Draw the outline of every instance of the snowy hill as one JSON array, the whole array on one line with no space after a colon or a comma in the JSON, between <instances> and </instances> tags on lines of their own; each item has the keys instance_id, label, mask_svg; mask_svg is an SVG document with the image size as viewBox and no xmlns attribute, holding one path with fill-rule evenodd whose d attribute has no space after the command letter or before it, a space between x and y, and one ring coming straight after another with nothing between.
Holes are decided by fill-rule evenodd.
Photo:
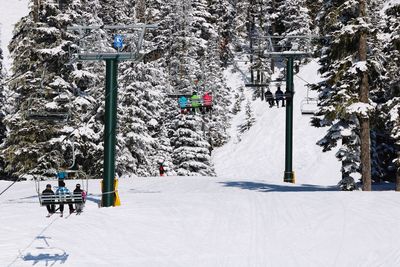
<instances>
[{"instance_id":1,"label":"snowy hill","mask_svg":"<svg viewBox=\"0 0 400 267\"><path fill-rule=\"evenodd\" d=\"M232 140L225 146L215 151L214 158L217 174L224 177L238 177L250 179L263 179L274 182L283 181L283 177L285 165L285 108L269 108L266 102L259 99L251 103L256 117L256 124L242 136L239 143L236 137L237 133L236 127L244 120L244 108L233 121L231 132ZM294 98L293 163L297 183L305 184L334 185L341 179L339 171L341 166L334 156L334 152L322 153L321 148L316 145L317 141L324 136L325 129L318 129L310 126L310 115L301 115L301 102L307 95L306 83L318 82L320 78L317 73L318 65L315 60L304 66L295 77L294 82L295 94ZM232 75L229 70L225 72L228 77L228 85L233 88L243 86L244 82L238 72ZM251 89L245 88L246 97L251 100ZM312 97L315 92L310 92L309 96Z\"/></svg>"}]
</instances>

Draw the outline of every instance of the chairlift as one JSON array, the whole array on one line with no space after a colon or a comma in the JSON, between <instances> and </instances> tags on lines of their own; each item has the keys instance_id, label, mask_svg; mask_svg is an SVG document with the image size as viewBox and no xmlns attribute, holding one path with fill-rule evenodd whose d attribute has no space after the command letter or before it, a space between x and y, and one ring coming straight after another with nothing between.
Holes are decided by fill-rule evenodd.
<instances>
[{"instance_id":1,"label":"chairlift","mask_svg":"<svg viewBox=\"0 0 400 267\"><path fill-rule=\"evenodd\" d=\"M182 95L178 98L178 102L181 109L203 108L209 108L213 106L213 99L212 92L206 92L202 95L198 95L197 92L188 96L186 95ZM188 100L187 105L186 105L182 107L181 103L179 102L183 99L180 97L184 97ZM193 98L196 94L198 97Z\"/></svg>"},{"instance_id":2,"label":"chairlift","mask_svg":"<svg viewBox=\"0 0 400 267\"><path fill-rule=\"evenodd\" d=\"M312 115L317 111L318 107L318 102L316 98L306 97L306 98L302 100L300 106L302 115Z\"/></svg>"},{"instance_id":3,"label":"chairlift","mask_svg":"<svg viewBox=\"0 0 400 267\"><path fill-rule=\"evenodd\" d=\"M307 89L307 93L306 97L302 100L300 104L301 112L304 115L312 115L317 111L318 107L318 99L309 96L310 89L308 87Z\"/></svg>"},{"instance_id":4,"label":"chairlift","mask_svg":"<svg viewBox=\"0 0 400 267\"><path fill-rule=\"evenodd\" d=\"M44 111L38 112L30 111L27 113L27 117L30 119L35 120L46 121L61 122L66 121L69 119L70 115L69 113L51 112Z\"/></svg>"},{"instance_id":5,"label":"chairlift","mask_svg":"<svg viewBox=\"0 0 400 267\"><path fill-rule=\"evenodd\" d=\"M81 189L87 193L88 193L88 178L86 174L82 171L78 169L77 170L73 169L75 166L75 152L74 141L72 138L72 161L71 165L64 170L57 170L56 174L52 180L46 180L46 184L51 184L55 182L66 181L80 181ZM40 205L43 206L47 205L68 204L79 204L84 202L82 194L74 194L72 188L70 188L70 194L58 194L50 195L42 194L41 182L40 179L35 179L36 189L38 196Z\"/></svg>"},{"instance_id":6,"label":"chairlift","mask_svg":"<svg viewBox=\"0 0 400 267\"><path fill-rule=\"evenodd\" d=\"M71 194L58 194L50 195L42 194L41 182L40 179L35 179L36 183L36 188L39 200L40 205L43 206L51 204L51 205L64 204L79 204L84 202L82 194L73 194L73 188L69 187ZM56 179L46 180L46 184L52 184L53 188L55 182L64 181L75 181L80 183L82 191L88 192L88 180L87 176L83 171L77 170L62 170L57 172L57 176ZM63 177L65 178L60 178L60 176Z\"/></svg>"},{"instance_id":7,"label":"chairlift","mask_svg":"<svg viewBox=\"0 0 400 267\"><path fill-rule=\"evenodd\" d=\"M36 102L41 100L42 98L37 96L31 97L28 101L28 110L26 113L27 119L48 121L61 122L69 120L71 115L69 109L63 108L61 110L57 110L60 105L65 106L69 101L69 97L65 95L59 95L54 98L52 102L47 103L43 108L42 104L41 107L37 109L33 107Z\"/></svg>"},{"instance_id":8,"label":"chairlift","mask_svg":"<svg viewBox=\"0 0 400 267\"><path fill-rule=\"evenodd\" d=\"M73 193L73 188L70 187L70 194L58 194L50 195L42 194L42 189L40 186L40 179L36 179L36 189L38 194L40 206L52 205L65 204L79 204L85 202L81 193ZM78 181L81 186L81 189L87 193L88 191L88 182L87 175L83 172L79 170L66 170L62 171L58 171L57 173L59 176L62 172L65 178L61 179L58 175L57 180L58 182L63 181ZM46 183L52 184L52 182L46 181Z\"/></svg>"},{"instance_id":9,"label":"chairlift","mask_svg":"<svg viewBox=\"0 0 400 267\"><path fill-rule=\"evenodd\" d=\"M203 85L205 84L205 80L195 75L190 75L188 70L183 68L181 64L175 68L174 74L169 76L176 76L176 83L173 90L171 90L171 81L169 84L169 90L168 97L173 98L177 100L178 107L181 111L181 113L187 113L191 111L197 110L204 112L212 109L213 104L212 95L212 91L206 91ZM193 98L195 92L198 98ZM202 73L204 73L203 66L202 67Z\"/></svg>"},{"instance_id":10,"label":"chairlift","mask_svg":"<svg viewBox=\"0 0 400 267\"><path fill-rule=\"evenodd\" d=\"M69 109L66 109L65 106L70 100L68 95L66 93L62 93L58 90L54 90L49 87L44 88L43 83L45 71L44 69L42 76L40 87L37 92L37 93L29 97L28 101L28 105L26 115L27 119L59 122L67 121L70 117L70 113ZM50 97L54 101L46 103L48 104L44 105L37 103L45 99L47 99ZM37 105L40 108L36 108Z\"/></svg>"}]
</instances>

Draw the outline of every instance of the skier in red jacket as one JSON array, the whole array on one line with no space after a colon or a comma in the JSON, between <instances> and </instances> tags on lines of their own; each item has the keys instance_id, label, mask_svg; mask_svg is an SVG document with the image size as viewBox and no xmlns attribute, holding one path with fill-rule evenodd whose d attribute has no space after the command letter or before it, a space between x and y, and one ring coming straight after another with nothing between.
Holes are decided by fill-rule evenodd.
<instances>
[{"instance_id":1,"label":"skier in red jacket","mask_svg":"<svg viewBox=\"0 0 400 267\"><path fill-rule=\"evenodd\" d=\"M212 93L210 92L206 92L203 96L203 110L206 112L210 112L212 108L212 99L213 101Z\"/></svg>"}]
</instances>

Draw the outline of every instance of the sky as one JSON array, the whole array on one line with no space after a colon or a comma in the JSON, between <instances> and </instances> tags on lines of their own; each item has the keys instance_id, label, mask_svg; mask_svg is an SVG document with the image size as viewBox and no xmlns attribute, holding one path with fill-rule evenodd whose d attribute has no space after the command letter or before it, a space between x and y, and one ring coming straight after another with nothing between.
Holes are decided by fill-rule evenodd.
<instances>
[{"instance_id":1,"label":"sky","mask_svg":"<svg viewBox=\"0 0 400 267\"><path fill-rule=\"evenodd\" d=\"M22 17L28 14L28 0L0 0L0 6L2 11L0 11L0 35L1 49L3 50L3 54L4 60L3 59L4 68L8 71L11 65L11 60L9 57L9 52L7 46L9 41L12 37L13 25Z\"/></svg>"}]
</instances>

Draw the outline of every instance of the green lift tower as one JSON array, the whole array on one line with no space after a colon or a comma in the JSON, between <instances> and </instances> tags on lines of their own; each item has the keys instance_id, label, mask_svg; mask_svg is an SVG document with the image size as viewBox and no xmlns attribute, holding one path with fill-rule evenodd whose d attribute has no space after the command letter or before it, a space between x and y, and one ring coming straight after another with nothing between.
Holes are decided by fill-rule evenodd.
<instances>
[{"instance_id":1,"label":"green lift tower","mask_svg":"<svg viewBox=\"0 0 400 267\"><path fill-rule=\"evenodd\" d=\"M78 61L97 61L104 60L106 64L105 101L105 116L104 139L104 170L102 188L102 207L108 207L113 206L115 199L114 185L115 181L115 161L116 139L117 115L117 101L118 87L117 78L119 61L134 61L138 62L147 55L141 52L145 31L148 29L155 29L158 25L140 24L134 25L124 25L78 26L68 27L68 31L78 32L78 49L71 53L71 62ZM101 45L104 41L98 36L106 36L111 33L113 37L113 47ZM125 48L125 41L129 44L126 47L131 47L133 51L127 51ZM125 31L136 32L132 33L124 35L119 33Z\"/></svg>"},{"instance_id":2,"label":"green lift tower","mask_svg":"<svg viewBox=\"0 0 400 267\"><path fill-rule=\"evenodd\" d=\"M285 143L285 161L284 182L295 183L295 178L293 168L293 113L294 85L293 81L294 71L294 60L306 57L310 57L311 53L311 40L312 36L286 36L275 35L271 36L256 36L252 37L253 42L258 48L258 52L257 56L263 58L282 58L286 59L286 92L285 96L287 101L286 106L286 120ZM247 84L248 87L269 87L269 83L263 84L257 83L259 84Z\"/></svg>"}]
</instances>

